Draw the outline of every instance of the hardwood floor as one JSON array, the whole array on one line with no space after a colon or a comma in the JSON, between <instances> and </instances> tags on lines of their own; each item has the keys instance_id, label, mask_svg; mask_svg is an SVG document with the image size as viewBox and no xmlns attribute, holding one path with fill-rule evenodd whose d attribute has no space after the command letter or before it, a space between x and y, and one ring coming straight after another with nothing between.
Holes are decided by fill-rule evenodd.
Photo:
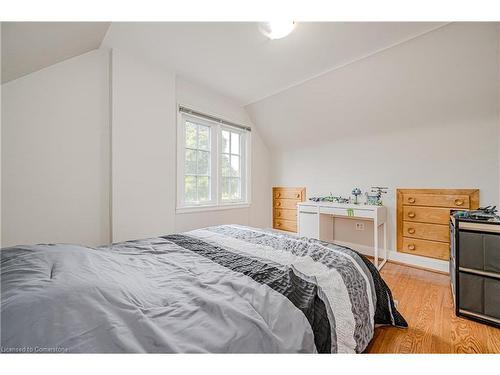
<instances>
[{"instance_id":1,"label":"hardwood floor","mask_svg":"<svg viewBox=\"0 0 500 375\"><path fill-rule=\"evenodd\" d=\"M398 309L410 325L408 329L399 329L384 327L376 328L374 338L365 352L372 353L500 353L500 329L478 323L467 319L455 317L448 275L441 274L391 263L387 263L381 271L382 276L392 290L394 298L398 301Z\"/></svg>"}]
</instances>

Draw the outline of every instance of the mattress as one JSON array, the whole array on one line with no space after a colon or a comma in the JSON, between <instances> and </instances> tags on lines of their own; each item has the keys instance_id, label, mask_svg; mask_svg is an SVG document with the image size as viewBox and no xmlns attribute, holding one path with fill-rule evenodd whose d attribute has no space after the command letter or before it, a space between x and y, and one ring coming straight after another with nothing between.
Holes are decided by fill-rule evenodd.
<instances>
[{"instance_id":1,"label":"mattress","mask_svg":"<svg viewBox=\"0 0 500 375\"><path fill-rule=\"evenodd\" d=\"M396 309L391 292L371 262L351 249L311 239L236 225L222 225L158 237L125 242L96 248L64 244L42 244L1 249L1 344L3 352L158 353L362 353L372 339L376 325L408 326L406 321Z\"/></svg>"}]
</instances>

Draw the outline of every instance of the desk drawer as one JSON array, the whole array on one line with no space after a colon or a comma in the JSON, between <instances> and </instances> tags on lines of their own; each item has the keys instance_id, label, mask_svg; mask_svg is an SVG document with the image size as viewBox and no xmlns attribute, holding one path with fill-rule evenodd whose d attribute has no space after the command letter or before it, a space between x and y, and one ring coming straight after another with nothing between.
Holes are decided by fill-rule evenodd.
<instances>
[{"instance_id":1,"label":"desk drawer","mask_svg":"<svg viewBox=\"0 0 500 375\"><path fill-rule=\"evenodd\" d=\"M320 207L320 213L323 214L327 214L331 215L340 216L355 217L370 218L374 217L374 213L373 211L358 209L352 209L332 207Z\"/></svg>"},{"instance_id":2,"label":"desk drawer","mask_svg":"<svg viewBox=\"0 0 500 375\"><path fill-rule=\"evenodd\" d=\"M317 206L301 205L297 207L299 207L299 212L316 213L318 213L318 208Z\"/></svg>"},{"instance_id":3,"label":"desk drawer","mask_svg":"<svg viewBox=\"0 0 500 375\"><path fill-rule=\"evenodd\" d=\"M289 220L296 221L297 219L297 211L292 209L274 209L274 218L279 219Z\"/></svg>"},{"instance_id":4,"label":"desk drawer","mask_svg":"<svg viewBox=\"0 0 500 375\"><path fill-rule=\"evenodd\" d=\"M274 208L292 209L295 210L297 209L297 205L300 201L293 199L274 199Z\"/></svg>"},{"instance_id":5,"label":"desk drawer","mask_svg":"<svg viewBox=\"0 0 500 375\"><path fill-rule=\"evenodd\" d=\"M302 237L307 237L317 239L319 239L319 227L320 225L318 215L317 213L308 212L306 211L302 211L302 206L299 214L299 219L298 217L299 224L299 235Z\"/></svg>"},{"instance_id":6,"label":"desk drawer","mask_svg":"<svg viewBox=\"0 0 500 375\"><path fill-rule=\"evenodd\" d=\"M434 194L403 194L403 205L422 206L447 207L452 208L462 208L467 209L470 207L470 203L469 196L465 195L456 195Z\"/></svg>"},{"instance_id":7,"label":"desk drawer","mask_svg":"<svg viewBox=\"0 0 500 375\"><path fill-rule=\"evenodd\" d=\"M430 224L414 222L403 221L403 235L407 237L430 240L444 242L449 242L450 236L449 226L445 225L437 224Z\"/></svg>"},{"instance_id":8,"label":"desk drawer","mask_svg":"<svg viewBox=\"0 0 500 375\"><path fill-rule=\"evenodd\" d=\"M406 253L423 256L435 258L445 260L449 260L449 254L450 250L449 243L433 241L403 237L403 245L401 251Z\"/></svg>"},{"instance_id":9,"label":"desk drawer","mask_svg":"<svg viewBox=\"0 0 500 375\"><path fill-rule=\"evenodd\" d=\"M446 208L421 207L403 206L403 220L408 221L421 222L425 223L440 224L448 225L450 218L450 209Z\"/></svg>"},{"instance_id":10,"label":"desk drawer","mask_svg":"<svg viewBox=\"0 0 500 375\"><path fill-rule=\"evenodd\" d=\"M274 228L287 231L296 232L297 230L297 225L296 221L278 219L274 219Z\"/></svg>"}]
</instances>

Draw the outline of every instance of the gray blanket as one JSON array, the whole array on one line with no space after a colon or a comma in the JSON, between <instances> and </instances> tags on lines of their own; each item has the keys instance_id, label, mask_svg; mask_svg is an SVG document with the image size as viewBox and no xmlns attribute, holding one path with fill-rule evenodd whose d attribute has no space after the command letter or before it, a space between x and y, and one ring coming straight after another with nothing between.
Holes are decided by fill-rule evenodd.
<instances>
[{"instance_id":1,"label":"gray blanket","mask_svg":"<svg viewBox=\"0 0 500 375\"><path fill-rule=\"evenodd\" d=\"M373 336L375 324L388 324L403 327L407 324L395 308L390 291L372 264L362 256L350 249L304 238L239 226L217 226L179 234L115 244L109 247L91 248L66 244L18 246L1 250L1 352L202 352L223 353L240 352L255 353L340 352L345 353L362 352Z\"/></svg>"}]
</instances>

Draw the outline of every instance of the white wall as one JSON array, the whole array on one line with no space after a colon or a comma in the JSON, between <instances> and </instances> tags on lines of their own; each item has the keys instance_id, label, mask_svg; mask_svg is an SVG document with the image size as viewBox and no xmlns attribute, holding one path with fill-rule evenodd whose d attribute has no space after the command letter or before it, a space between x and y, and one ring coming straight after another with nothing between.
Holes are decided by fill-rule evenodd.
<instances>
[{"instance_id":1,"label":"white wall","mask_svg":"<svg viewBox=\"0 0 500 375\"><path fill-rule=\"evenodd\" d=\"M112 214L113 242L166 234L174 232L175 184L175 77L173 73L145 63L115 48L112 52Z\"/></svg>"},{"instance_id":2,"label":"white wall","mask_svg":"<svg viewBox=\"0 0 500 375\"><path fill-rule=\"evenodd\" d=\"M500 178L500 23L497 23L497 31L498 37L497 50L498 72L498 108L497 107L498 115L498 140L499 146L498 150L499 168L499 180ZM498 202L500 207L500 181L499 181Z\"/></svg>"},{"instance_id":3,"label":"white wall","mask_svg":"<svg viewBox=\"0 0 500 375\"><path fill-rule=\"evenodd\" d=\"M92 51L2 85L2 246L24 243L55 242L68 242L95 245L108 243L110 238L109 217L109 132L108 109L108 54L102 51Z\"/></svg>"},{"instance_id":4,"label":"white wall","mask_svg":"<svg viewBox=\"0 0 500 375\"><path fill-rule=\"evenodd\" d=\"M2 246L2 198L1 200L2 192L2 174L0 170L0 249ZM1 142L2 136L1 138L2 130L2 113L1 104L0 107L0 168L2 164L2 140ZM1 30L2 28L2 24L0 21L0 82L2 82L2 75L1 71L2 71L1 52L1 48L2 42L1 44L2 36ZM0 104L2 101L2 88L0 84Z\"/></svg>"},{"instance_id":5,"label":"white wall","mask_svg":"<svg viewBox=\"0 0 500 375\"><path fill-rule=\"evenodd\" d=\"M130 207L130 213L114 211L113 227L120 221L123 230L119 237L116 228L114 240L119 240L142 235L151 235L161 230L168 231L183 231L215 224L236 223L268 228L271 224L271 193L269 152L258 131L253 126L242 104L233 99L181 77L177 77L174 91L168 94L154 82L154 75L160 81L165 80L165 75L174 74L173 66L170 73L154 68L155 64L168 70L170 61L148 52L156 51L151 42L158 34L149 35L151 25L131 24L122 24L118 23L111 26L100 47L111 48L118 54L125 56L136 65L141 64L147 72L148 78L143 82L137 82L148 99L147 87L151 85L153 94L160 99L169 111L175 111L178 102L197 110L215 115L228 120L249 125L253 128L252 135L251 186L251 206L247 208L176 214L175 210L176 194L175 186L176 170L175 142L177 125L175 113L161 113L156 101L153 107L159 110L148 118L156 121L164 121L165 129L158 126L153 129L148 127L147 138L156 138L155 145L163 142L162 157L149 163L141 173L148 173L149 169L161 170L169 179L168 187L165 180L161 184L163 190L147 192L148 198L143 198L146 194L146 190L134 183L130 189L114 185L113 191L125 189L130 199L120 199L120 203L114 198L114 207ZM155 202L161 202L164 218L161 224L147 224L144 218L153 207ZM113 84L113 96L119 95L123 91L126 96L138 96L140 92L132 93L134 84L118 87L119 83ZM138 139L143 139L142 129L138 126L127 127L126 142L131 143L136 135ZM113 108L114 113L122 112L122 118L126 119L135 109L132 102ZM120 174L133 178L133 173L128 173L125 167L127 163L123 163L122 172L113 171L114 176L113 181L118 181ZM142 198L149 202L144 211L140 211L139 203ZM149 99L143 100L137 97L137 102L146 106ZM114 153L125 154L127 150L115 151L119 146L114 146ZM135 79L126 76L122 78L132 83ZM134 229L143 226L144 230L134 233ZM133 169L140 168L142 161L135 164ZM146 72L135 72L140 78ZM192 53L192 49L187 48L183 53ZM173 106L171 101L172 93L175 97ZM113 126L113 132L120 131ZM168 154L168 162L163 163ZM142 213L134 217L137 212Z\"/></svg>"},{"instance_id":6,"label":"white wall","mask_svg":"<svg viewBox=\"0 0 500 375\"><path fill-rule=\"evenodd\" d=\"M251 208L244 208L193 213L176 214L176 231L182 231L211 225L235 223L260 227L269 227L271 223L271 195L269 153L257 130L252 124L242 104L230 98L198 85L194 84L183 78L177 76L176 85L177 103L202 112L220 117L226 120L252 127L251 138L252 142L251 157Z\"/></svg>"},{"instance_id":7,"label":"white wall","mask_svg":"<svg viewBox=\"0 0 500 375\"><path fill-rule=\"evenodd\" d=\"M176 77L173 72L159 68L118 49L113 49L112 87L113 179L113 242L189 230L212 225L232 223L260 226L269 226L270 220L270 189L267 150L257 132L252 133L252 168L252 204L250 208L175 214L176 190L176 105L181 103L194 109L212 114L238 123L252 125L242 105L212 91Z\"/></svg>"},{"instance_id":8,"label":"white wall","mask_svg":"<svg viewBox=\"0 0 500 375\"><path fill-rule=\"evenodd\" d=\"M2 118L2 152L3 202L2 221L3 246L21 243L48 242L73 242L94 245L166 234L215 224L234 223L266 227L270 226L270 211L269 153L257 131L252 132L252 203L249 208L182 214L176 214L176 105L181 103L235 122L251 125L245 110L240 103L182 79L176 80L174 71L158 67L120 49L109 50L105 48L69 60L3 85Z\"/></svg>"},{"instance_id":9,"label":"white wall","mask_svg":"<svg viewBox=\"0 0 500 375\"><path fill-rule=\"evenodd\" d=\"M482 204L496 204L499 198L498 75L498 31L495 24L455 23L318 77L247 107L252 119L261 131L271 150L273 185L306 186L308 196L335 194L349 195L354 186L364 190L374 185L389 187L390 193L384 200L390 211L390 248L395 249L395 188L479 188ZM351 231L346 230L344 241L371 244L369 236L359 236L351 220Z\"/></svg>"},{"instance_id":10,"label":"white wall","mask_svg":"<svg viewBox=\"0 0 500 375\"><path fill-rule=\"evenodd\" d=\"M131 53L115 48L112 59L112 190L113 242L177 232L219 224L235 223L265 227L270 226L270 192L268 151L257 132L252 132L252 203L250 208L176 214L176 105L180 104L236 122L252 126L242 105L227 97L178 77L172 72L145 61Z\"/></svg>"}]
</instances>

